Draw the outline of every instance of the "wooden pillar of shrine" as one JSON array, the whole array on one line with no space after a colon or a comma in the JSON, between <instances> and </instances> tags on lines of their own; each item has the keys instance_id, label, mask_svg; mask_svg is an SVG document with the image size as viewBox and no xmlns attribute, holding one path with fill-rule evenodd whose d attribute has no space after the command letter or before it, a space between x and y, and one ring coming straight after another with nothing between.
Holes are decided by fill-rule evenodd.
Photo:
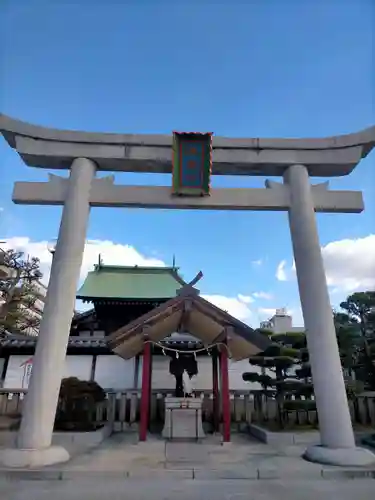
<instances>
[{"instance_id":1,"label":"wooden pillar of shrine","mask_svg":"<svg viewBox=\"0 0 375 500\"><path fill-rule=\"evenodd\" d=\"M149 421L150 404L151 384L151 345L148 341L144 345L143 355L142 372L141 402L140 403L140 416L139 439L141 441L146 441Z\"/></svg>"},{"instance_id":2,"label":"wooden pillar of shrine","mask_svg":"<svg viewBox=\"0 0 375 500\"><path fill-rule=\"evenodd\" d=\"M212 354L212 373L213 387L212 385L213 393L213 431L218 433L219 427L219 412L220 414L219 405L219 395L218 362L218 352L216 348L214 348Z\"/></svg>"},{"instance_id":3,"label":"wooden pillar of shrine","mask_svg":"<svg viewBox=\"0 0 375 500\"><path fill-rule=\"evenodd\" d=\"M228 367L228 351L225 345L222 345L220 351L220 364L221 386L221 400L222 404L223 426L223 442L230 442L230 426L231 422L230 407L229 378Z\"/></svg>"}]
</instances>

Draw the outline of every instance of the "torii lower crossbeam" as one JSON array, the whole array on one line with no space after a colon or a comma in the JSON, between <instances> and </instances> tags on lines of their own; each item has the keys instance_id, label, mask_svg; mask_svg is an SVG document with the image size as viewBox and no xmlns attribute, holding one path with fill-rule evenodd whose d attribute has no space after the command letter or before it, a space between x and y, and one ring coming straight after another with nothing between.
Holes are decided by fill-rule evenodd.
<instances>
[{"instance_id":1,"label":"torii lower crossbeam","mask_svg":"<svg viewBox=\"0 0 375 500\"><path fill-rule=\"evenodd\" d=\"M184 197L172 196L170 188L159 186L127 186L115 185L112 177L93 180L91 190L89 204L93 207L114 207L176 209L236 210L259 211L286 211L290 209L291 203L291 191L289 186L271 181L266 182L266 188L236 188L212 189L209 197ZM68 180L51 174L49 182L16 182L13 194L13 201L18 204L35 205L61 205L65 203L68 184ZM326 213L361 213L364 208L362 193L357 191L329 191L328 182L310 187L315 211Z\"/></svg>"}]
</instances>

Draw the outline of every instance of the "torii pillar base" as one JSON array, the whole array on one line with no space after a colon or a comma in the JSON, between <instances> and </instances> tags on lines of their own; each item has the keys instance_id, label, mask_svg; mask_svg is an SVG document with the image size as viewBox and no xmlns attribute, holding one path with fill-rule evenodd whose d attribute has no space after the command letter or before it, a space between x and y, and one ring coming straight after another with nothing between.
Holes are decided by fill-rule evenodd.
<instances>
[{"instance_id":1,"label":"torii pillar base","mask_svg":"<svg viewBox=\"0 0 375 500\"><path fill-rule=\"evenodd\" d=\"M307 448L302 457L307 461L319 463L325 465L329 465L349 467L355 467L375 465L375 455L369 450L361 447L345 448L330 448L318 445Z\"/></svg>"},{"instance_id":2,"label":"torii pillar base","mask_svg":"<svg viewBox=\"0 0 375 500\"><path fill-rule=\"evenodd\" d=\"M0 451L0 464L6 467L23 469L28 468L34 468L43 467L66 462L70 459L70 455L66 449L60 446L52 446L42 449L20 449L16 448L12 449L5 449Z\"/></svg>"}]
</instances>

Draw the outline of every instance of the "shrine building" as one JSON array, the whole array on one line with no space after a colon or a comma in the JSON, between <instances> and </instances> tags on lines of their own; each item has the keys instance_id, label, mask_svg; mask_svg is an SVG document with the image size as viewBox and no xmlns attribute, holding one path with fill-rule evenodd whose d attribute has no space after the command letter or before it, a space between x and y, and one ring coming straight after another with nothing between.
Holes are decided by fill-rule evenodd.
<instances>
[{"instance_id":1,"label":"shrine building","mask_svg":"<svg viewBox=\"0 0 375 500\"><path fill-rule=\"evenodd\" d=\"M100 261L88 275L77 293L77 298L94 306L90 310L75 315L72 322L66 357L64 376L75 376L83 380L96 380L106 391L136 389L140 391L140 439L146 439L150 396L151 390L170 390L171 394L178 396L178 379L184 369L194 375L193 390L212 392L215 413L229 414L229 390L258 388L258 384L250 384L242 380L242 374L250 369L248 358L268 346L268 340L258 332L201 297L197 289L183 281L176 267L130 267L103 265ZM32 367L36 338L12 335L2 341L2 387L8 389L27 389ZM225 440L229 440L229 419L226 433ZM218 416L214 425L218 427ZM218 409L219 401L223 407Z\"/></svg>"}]
</instances>

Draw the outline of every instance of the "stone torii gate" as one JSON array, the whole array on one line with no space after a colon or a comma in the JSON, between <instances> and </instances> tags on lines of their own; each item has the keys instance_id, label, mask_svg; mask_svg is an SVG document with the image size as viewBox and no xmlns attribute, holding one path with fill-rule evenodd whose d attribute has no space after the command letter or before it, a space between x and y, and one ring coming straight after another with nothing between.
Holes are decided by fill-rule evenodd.
<instances>
[{"instance_id":1,"label":"stone torii gate","mask_svg":"<svg viewBox=\"0 0 375 500\"><path fill-rule=\"evenodd\" d=\"M84 248L90 207L113 207L288 211L297 277L310 357L320 428L321 444L306 449L305 458L318 462L339 465L364 465L373 462L375 458L369 451L356 447L347 400L315 217L315 212L360 213L364 209L362 193L357 191L329 191L328 182L316 185L310 185L310 177L335 177L349 174L375 145L375 126L355 134L319 139L235 139L214 137L212 153L212 175L243 175L282 176L285 182L266 181L265 188L212 189L209 196L192 197L172 195L170 187L115 185L113 177L94 179L97 171L118 171L172 173L172 136L107 134L56 130L35 126L1 115L0 130L10 146L14 148L28 166L70 170L69 179L49 174L49 182L15 182L13 197L14 203L30 205L63 205L63 211L29 388L25 401L17 448L3 451L1 460L5 465L19 467L51 464L68 460L69 456L64 448L51 446L54 421L77 286Z\"/></svg>"}]
</instances>

